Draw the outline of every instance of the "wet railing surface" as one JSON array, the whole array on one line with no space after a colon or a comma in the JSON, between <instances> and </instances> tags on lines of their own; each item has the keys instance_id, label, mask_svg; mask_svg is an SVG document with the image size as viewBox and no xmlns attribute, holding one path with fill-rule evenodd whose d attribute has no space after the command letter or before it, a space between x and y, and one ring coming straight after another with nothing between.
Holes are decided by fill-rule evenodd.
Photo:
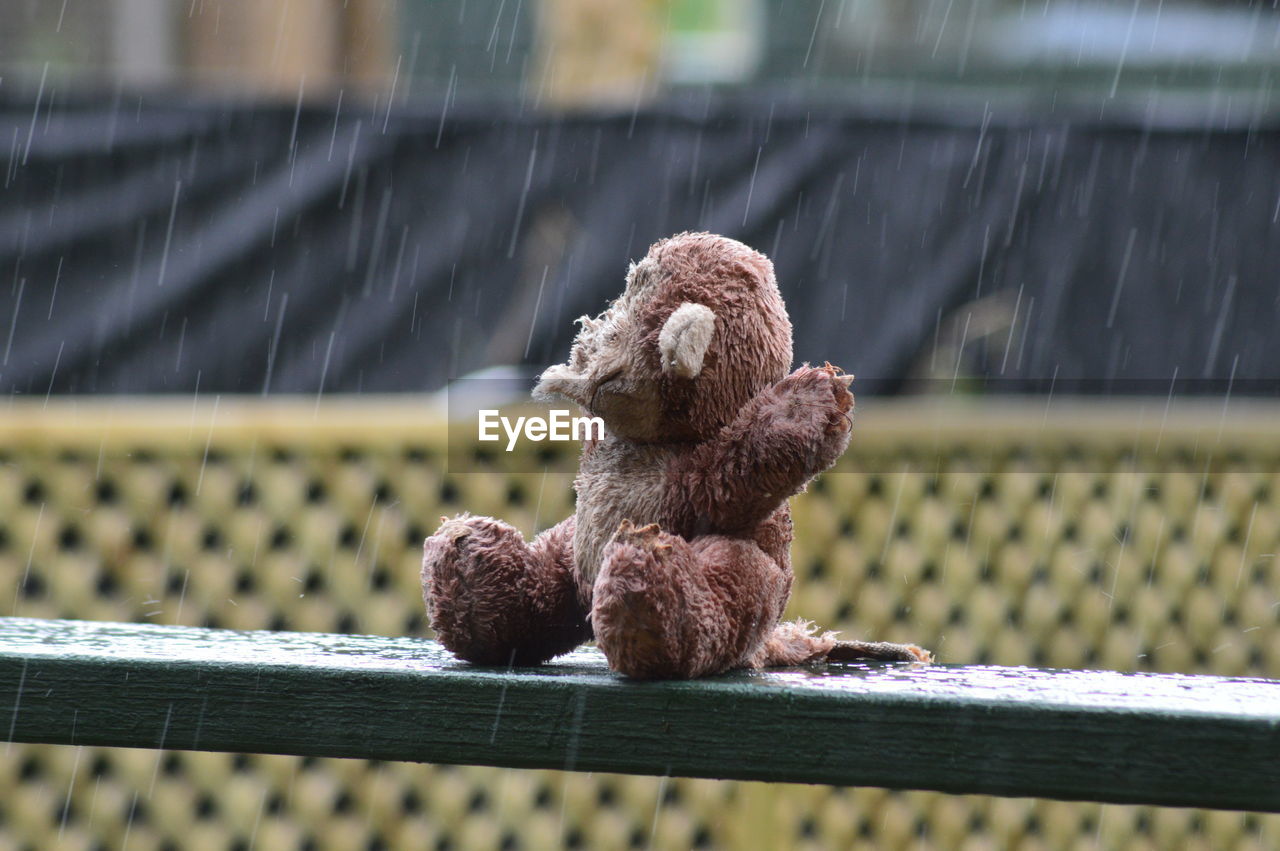
<instances>
[{"instance_id":1,"label":"wet railing surface","mask_svg":"<svg viewBox=\"0 0 1280 851\"><path fill-rule=\"evenodd\" d=\"M872 786L1117 802L1280 811L1280 682L1259 679L975 666L839 665L742 673L690 682L633 682L611 673L596 650L582 649L538 669L485 669L462 664L433 642L418 639L286 632L246 632L167 626L12 618L0 620L0 732L8 741L291 754Z\"/></svg>"}]
</instances>

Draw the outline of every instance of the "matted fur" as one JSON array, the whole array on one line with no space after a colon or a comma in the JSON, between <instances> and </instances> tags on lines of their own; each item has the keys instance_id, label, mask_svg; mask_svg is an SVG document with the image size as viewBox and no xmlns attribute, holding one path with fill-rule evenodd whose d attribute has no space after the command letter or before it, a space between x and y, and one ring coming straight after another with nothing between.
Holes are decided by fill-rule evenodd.
<instances>
[{"instance_id":1,"label":"matted fur","mask_svg":"<svg viewBox=\"0 0 1280 851\"><path fill-rule=\"evenodd\" d=\"M788 551L792 532L787 500L839 457L849 442L852 406L851 379L832 366L801 367L790 374L791 328L768 258L740 243L710 233L685 233L657 242L629 273L624 293L596 318L584 316L568 362L545 370L534 394L568 398L607 423L605 439L586 444L576 482L577 514L527 545L515 529L490 518L464 515L446 522L425 544L422 578L427 608L442 644L464 659L481 664L540 663L593 636L615 670L636 678L697 677L746 666L791 665L827 658L867 658L929 661L929 654L911 645L836 641L834 633L817 634L805 623L779 623L793 581Z\"/></svg>"}]
</instances>

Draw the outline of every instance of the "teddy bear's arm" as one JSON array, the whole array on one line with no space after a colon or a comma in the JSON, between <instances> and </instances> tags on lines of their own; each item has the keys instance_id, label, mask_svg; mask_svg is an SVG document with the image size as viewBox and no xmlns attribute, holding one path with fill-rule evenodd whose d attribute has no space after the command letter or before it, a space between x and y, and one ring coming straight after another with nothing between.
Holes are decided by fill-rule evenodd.
<instances>
[{"instance_id":1,"label":"teddy bear's arm","mask_svg":"<svg viewBox=\"0 0 1280 851\"><path fill-rule=\"evenodd\" d=\"M703 445L689 461L684 480L698 515L722 530L753 529L814 476L833 465L849 443L853 397L848 388L853 378L828 365L815 368L806 365L752 399L716 439Z\"/></svg>"}]
</instances>

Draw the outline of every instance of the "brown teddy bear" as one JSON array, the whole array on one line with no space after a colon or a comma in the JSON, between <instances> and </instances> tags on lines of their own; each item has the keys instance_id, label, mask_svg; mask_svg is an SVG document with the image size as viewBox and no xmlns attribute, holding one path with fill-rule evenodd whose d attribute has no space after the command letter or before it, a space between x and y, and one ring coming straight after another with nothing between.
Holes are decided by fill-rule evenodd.
<instances>
[{"instance_id":1,"label":"brown teddy bear","mask_svg":"<svg viewBox=\"0 0 1280 851\"><path fill-rule=\"evenodd\" d=\"M441 643L464 660L483 665L537 665L593 637L613 669L634 678L689 678L743 668L855 659L930 661L929 653L911 645L840 640L803 622L779 623L793 578L789 557L792 526L787 499L835 462L850 441L851 378L833 367L802 367L788 375L792 357L791 328L769 259L736 241L707 233L684 233L656 243L630 271L624 293L597 319L583 317L568 363L546 369L534 395L569 399L606 423L607 435L585 445L576 482L577 513L527 543L514 527L492 518L465 514L448 520L425 542L422 577L426 607Z\"/></svg>"}]
</instances>

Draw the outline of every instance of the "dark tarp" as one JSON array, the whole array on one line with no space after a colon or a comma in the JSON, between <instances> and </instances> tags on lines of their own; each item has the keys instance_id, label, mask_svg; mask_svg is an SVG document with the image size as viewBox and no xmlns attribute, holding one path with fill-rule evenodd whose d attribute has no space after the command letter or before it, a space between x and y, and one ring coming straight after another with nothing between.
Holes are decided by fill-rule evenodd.
<instances>
[{"instance_id":1,"label":"dark tarp","mask_svg":"<svg viewBox=\"0 0 1280 851\"><path fill-rule=\"evenodd\" d=\"M959 118L751 94L693 96L618 114L554 116L506 104L378 106L357 103L264 105L129 94L71 101L58 94L0 100L0 345L0 391L15 393L235 393L423 391L488 364L544 365L564 358L577 315L597 312L620 290L627 265L656 238L686 229L706 229L739 238L771 255L796 328L796 360L831 361L858 375L861 392L902 391L911 376L986 382L987 391L1223 392L1275 394L1280 386L1280 130L1270 127L1142 127L1143 123L967 111Z\"/></svg>"}]
</instances>

